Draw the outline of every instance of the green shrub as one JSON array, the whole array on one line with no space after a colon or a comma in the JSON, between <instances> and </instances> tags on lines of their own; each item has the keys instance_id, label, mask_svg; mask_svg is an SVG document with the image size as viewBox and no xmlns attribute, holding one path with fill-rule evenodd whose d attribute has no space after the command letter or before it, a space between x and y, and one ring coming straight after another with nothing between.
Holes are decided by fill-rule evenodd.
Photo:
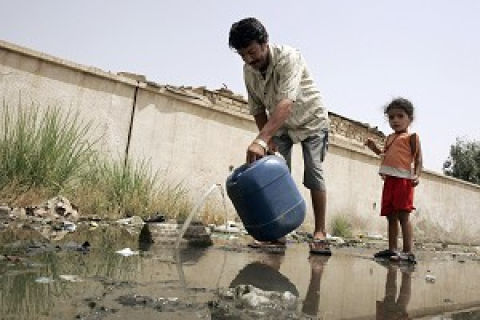
<instances>
[{"instance_id":1,"label":"green shrub","mask_svg":"<svg viewBox=\"0 0 480 320\"><path fill-rule=\"evenodd\" d=\"M128 160L125 164L122 160L113 161L102 159L98 159L91 163L90 169L81 179L82 191L77 196L80 205L91 214L103 214L107 213L112 217L119 217L136 215L143 216L150 215L158 211L156 200L160 195L158 175L150 170L150 164L145 161L140 161L134 164Z\"/></svg>"},{"instance_id":2,"label":"green shrub","mask_svg":"<svg viewBox=\"0 0 480 320\"><path fill-rule=\"evenodd\" d=\"M108 159L99 153L96 140L92 140L92 122L82 123L78 113L65 112L58 108L41 109L33 104L29 107L18 106L15 110L3 103L0 113L0 186L0 202L5 202L13 206L36 205L45 201L50 197L61 195L66 197L79 208L82 214L113 218L135 215L146 217L159 213L171 218L185 219L193 208L189 193L181 182L175 183L160 178L157 172L153 172L149 162L142 160L135 162ZM208 214L208 219L215 219L213 211Z\"/></svg>"},{"instance_id":3,"label":"green shrub","mask_svg":"<svg viewBox=\"0 0 480 320\"><path fill-rule=\"evenodd\" d=\"M91 123L84 125L80 124L78 114L66 113L57 108L48 108L44 113L40 113L38 108L33 105L29 108L18 108L14 111L3 102L3 107L0 111L0 170L0 189L10 185L13 180L17 184L27 188L44 188L59 192L69 183L75 180L87 169L94 152L92 148L93 144L86 140L91 127Z\"/></svg>"},{"instance_id":4,"label":"green shrub","mask_svg":"<svg viewBox=\"0 0 480 320\"><path fill-rule=\"evenodd\" d=\"M348 221L346 217L341 215L338 215L333 218L331 228L333 237L334 236L348 238L352 237L353 233L352 228L352 224Z\"/></svg>"}]
</instances>

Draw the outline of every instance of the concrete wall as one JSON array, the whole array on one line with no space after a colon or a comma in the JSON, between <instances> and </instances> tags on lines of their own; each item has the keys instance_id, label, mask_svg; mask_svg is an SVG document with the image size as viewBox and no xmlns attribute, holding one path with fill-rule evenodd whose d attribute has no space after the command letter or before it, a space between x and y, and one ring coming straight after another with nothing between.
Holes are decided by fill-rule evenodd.
<instances>
[{"instance_id":1,"label":"concrete wall","mask_svg":"<svg viewBox=\"0 0 480 320\"><path fill-rule=\"evenodd\" d=\"M127 152L130 159L150 159L154 167L168 180L181 183L188 188L194 197L198 198L214 184L223 184L232 169L244 163L246 147L256 135L256 128L252 118L247 113L244 99L222 89L213 91L202 88L182 88L156 84L142 77L126 73L114 74L76 64L0 41L0 95L8 106L24 106L33 103L43 106L57 106L77 111L86 120L95 124L94 138L102 136L101 148L113 157L123 158ZM382 134L369 126L331 113L331 145L325 163L325 168L328 191L328 223L338 216L345 216L359 231L386 234L386 221L378 216L382 183L377 173L379 159L362 146L367 135L381 141ZM480 210L480 186L467 183L426 170L416 191L415 200L417 210L413 216L416 238L426 238L459 242L479 242L480 221L475 217ZM309 205L308 191L301 185L303 167L299 148L295 146L292 173ZM309 232L312 228L311 207L303 227ZM230 218L235 216L232 205L227 201Z\"/></svg>"}]
</instances>

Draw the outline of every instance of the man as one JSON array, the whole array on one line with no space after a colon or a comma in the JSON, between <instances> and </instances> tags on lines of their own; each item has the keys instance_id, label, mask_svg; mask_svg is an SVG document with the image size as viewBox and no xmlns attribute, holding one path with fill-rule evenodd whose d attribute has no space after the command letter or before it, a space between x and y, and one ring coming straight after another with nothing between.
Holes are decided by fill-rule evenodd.
<instances>
[{"instance_id":1,"label":"man","mask_svg":"<svg viewBox=\"0 0 480 320\"><path fill-rule=\"evenodd\" d=\"M248 96L248 102L250 113L254 116L259 132L257 138L248 146L246 160L249 164L266 155L267 151L280 152L284 157L291 169L291 151L294 143L301 143L305 170L303 180L303 185L310 190L315 222L315 227L310 248L311 253L327 255L331 254L330 248L326 238L325 222L326 202L326 189L323 175L322 164L327 151L329 122L327 111L323 104L321 95L309 73L305 62L299 51L290 47L270 44L268 40L268 33L260 21L255 18L247 18L234 23L231 27L229 35L229 46L241 56L244 62L244 78ZM285 243L283 238L276 241Z\"/></svg>"}]
</instances>

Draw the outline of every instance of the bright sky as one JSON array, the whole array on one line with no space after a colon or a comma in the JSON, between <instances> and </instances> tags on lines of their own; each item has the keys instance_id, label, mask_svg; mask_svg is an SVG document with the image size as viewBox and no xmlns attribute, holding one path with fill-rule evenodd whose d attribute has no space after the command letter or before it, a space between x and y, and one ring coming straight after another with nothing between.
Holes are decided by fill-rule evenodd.
<instances>
[{"instance_id":1,"label":"bright sky","mask_svg":"<svg viewBox=\"0 0 480 320\"><path fill-rule=\"evenodd\" d=\"M0 39L81 64L113 72L126 71L145 75L149 80L162 84L193 86L206 86L210 89L218 89L225 83L233 92L245 94L242 75L242 60L228 48L228 34L231 24L245 17L254 16L262 21L270 33L270 42L294 46L302 52L330 111L355 120L376 126L385 133L391 133L383 114L383 106L394 97L402 96L412 100L417 112L412 131L418 132L422 142L425 168L441 173L443 163L448 157L450 147L458 137L480 141L480 47L480 0L411 0L395 1L373 0L319 0L313 1L235 0L174 0L170 1L88 0L76 1L54 0L0 0L1 14Z\"/></svg>"}]
</instances>

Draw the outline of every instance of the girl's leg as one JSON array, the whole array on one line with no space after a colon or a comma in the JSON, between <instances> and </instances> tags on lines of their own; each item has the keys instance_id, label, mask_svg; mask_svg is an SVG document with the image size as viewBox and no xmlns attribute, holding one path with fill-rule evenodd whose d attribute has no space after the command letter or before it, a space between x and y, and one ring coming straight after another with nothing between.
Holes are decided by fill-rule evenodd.
<instances>
[{"instance_id":1,"label":"girl's leg","mask_svg":"<svg viewBox=\"0 0 480 320\"><path fill-rule=\"evenodd\" d=\"M387 216L388 224L388 236L389 250L395 252L398 250L398 246L399 224L399 217L397 212L392 212L391 214Z\"/></svg>"},{"instance_id":2,"label":"girl's leg","mask_svg":"<svg viewBox=\"0 0 480 320\"><path fill-rule=\"evenodd\" d=\"M407 253L411 253L413 248L413 228L410 219L410 213L408 212L399 212L398 216L399 218L401 228L402 232L403 246L403 252Z\"/></svg>"}]
</instances>

